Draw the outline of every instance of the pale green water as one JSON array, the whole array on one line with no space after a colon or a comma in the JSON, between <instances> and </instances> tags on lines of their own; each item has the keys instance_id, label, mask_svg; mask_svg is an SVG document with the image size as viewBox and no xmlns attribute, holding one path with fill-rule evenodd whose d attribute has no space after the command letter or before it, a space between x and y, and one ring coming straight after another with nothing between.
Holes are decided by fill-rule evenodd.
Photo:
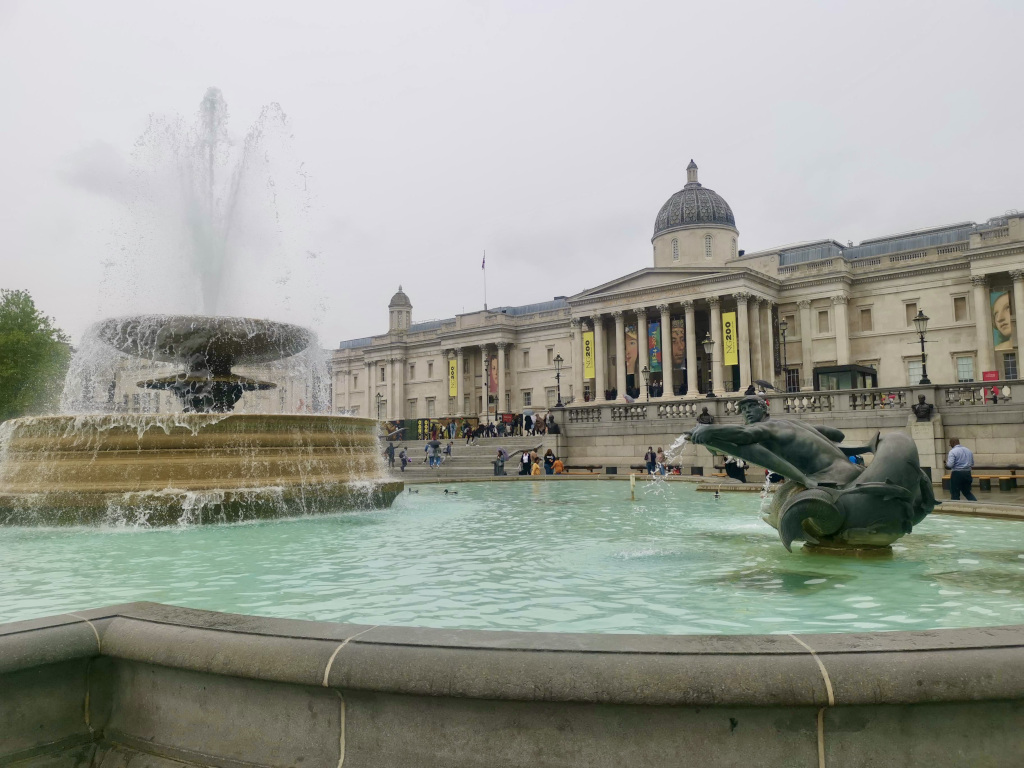
<instances>
[{"instance_id":1,"label":"pale green water","mask_svg":"<svg viewBox=\"0 0 1024 768\"><path fill-rule=\"evenodd\" d=\"M811 632L916 629L1024 623L1024 523L933 515L897 545L893 561L865 561L785 552L774 531L757 518L757 495L724 493L720 502L681 483L638 484L636 503L630 502L627 482L568 482L451 485L459 495L443 497L443 486L420 486L417 494L403 494L389 511L243 525L154 530L78 529L0 529L0 622L136 600L148 600L219 611L371 624L574 632L629 632L673 634Z\"/></svg>"}]
</instances>

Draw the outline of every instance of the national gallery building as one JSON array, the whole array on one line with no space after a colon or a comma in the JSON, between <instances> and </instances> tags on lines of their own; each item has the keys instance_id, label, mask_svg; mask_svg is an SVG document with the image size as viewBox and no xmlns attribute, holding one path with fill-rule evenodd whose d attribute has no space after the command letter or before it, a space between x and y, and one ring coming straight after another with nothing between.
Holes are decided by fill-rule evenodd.
<instances>
[{"instance_id":1,"label":"national gallery building","mask_svg":"<svg viewBox=\"0 0 1024 768\"><path fill-rule=\"evenodd\" d=\"M691 161L685 186L666 200L654 221L652 264L615 280L542 303L461 314L446 320L414 323L411 298L400 289L389 302L389 328L382 335L340 342L332 357L334 411L384 419L476 417L552 407L560 394L565 405L639 398L661 401L742 392L752 381L763 380L789 392L917 385L925 374L936 385L1019 377L1017 322L1024 312L1024 214L1010 213L980 223L966 222L866 240L856 245L823 239L749 253L739 248L739 233L732 209L721 195L699 183L697 166ZM924 327L927 358L922 360L919 328Z\"/></svg>"}]
</instances>

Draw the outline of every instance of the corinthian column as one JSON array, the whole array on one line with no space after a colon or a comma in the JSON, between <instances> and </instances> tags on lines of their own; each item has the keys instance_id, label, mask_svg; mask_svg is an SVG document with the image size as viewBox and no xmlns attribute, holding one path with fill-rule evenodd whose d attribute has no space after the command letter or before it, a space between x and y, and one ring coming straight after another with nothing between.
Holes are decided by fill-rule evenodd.
<instances>
[{"instance_id":1,"label":"corinthian column","mask_svg":"<svg viewBox=\"0 0 1024 768\"><path fill-rule=\"evenodd\" d=\"M624 402L626 393L625 341L624 318L622 310L618 310L611 312L615 322L616 348L616 379L617 401Z\"/></svg>"},{"instance_id":2,"label":"corinthian column","mask_svg":"<svg viewBox=\"0 0 1024 768\"><path fill-rule=\"evenodd\" d=\"M658 306L660 312L661 328L663 391L662 397L669 398L674 396L674 372L672 366L671 316L669 304L662 304Z\"/></svg>"},{"instance_id":3,"label":"corinthian column","mask_svg":"<svg viewBox=\"0 0 1024 768\"><path fill-rule=\"evenodd\" d=\"M844 293L830 297L834 308L835 333L837 362L838 365L848 365L850 361L850 351L848 317L847 307L848 297Z\"/></svg>"},{"instance_id":4,"label":"corinthian column","mask_svg":"<svg viewBox=\"0 0 1024 768\"><path fill-rule=\"evenodd\" d=\"M800 330L802 359L801 382L801 391L808 391L813 389L812 356L811 301L806 299L798 302L800 314Z\"/></svg>"},{"instance_id":5,"label":"corinthian column","mask_svg":"<svg viewBox=\"0 0 1024 768\"><path fill-rule=\"evenodd\" d=\"M740 392L744 391L752 382L751 369L750 341L749 304L750 294L745 292L738 292L734 294L737 306L738 355L740 372Z\"/></svg>"},{"instance_id":6,"label":"corinthian column","mask_svg":"<svg viewBox=\"0 0 1024 768\"><path fill-rule=\"evenodd\" d=\"M971 280L973 287L977 338L979 371L977 377L980 381L982 372L995 370L995 360L991 322L991 314L986 276L972 276Z\"/></svg>"},{"instance_id":7,"label":"corinthian column","mask_svg":"<svg viewBox=\"0 0 1024 768\"><path fill-rule=\"evenodd\" d=\"M720 298L716 295L708 298L710 309L710 326L714 347L712 355L712 388L715 395L724 395L724 377L722 333Z\"/></svg>"},{"instance_id":8,"label":"corinthian column","mask_svg":"<svg viewBox=\"0 0 1024 768\"><path fill-rule=\"evenodd\" d=\"M636 387L641 390L641 396L645 395L642 370L645 366L649 368L649 351L647 335L647 312L646 308L637 308L634 310L637 320L637 333L638 361L636 367L635 378L634 382Z\"/></svg>"},{"instance_id":9,"label":"corinthian column","mask_svg":"<svg viewBox=\"0 0 1024 768\"><path fill-rule=\"evenodd\" d=\"M595 401L606 402L605 394L607 387L606 376L607 354L604 329L603 315L598 314L593 317L595 340Z\"/></svg>"},{"instance_id":10,"label":"corinthian column","mask_svg":"<svg viewBox=\"0 0 1024 768\"><path fill-rule=\"evenodd\" d=\"M1014 315L1014 324L1016 335L1016 346L1018 354L1018 367L1020 364L1020 353L1024 348L1024 339L1021 334L1024 334L1024 270L1011 270L1009 274L1013 281Z\"/></svg>"},{"instance_id":11,"label":"corinthian column","mask_svg":"<svg viewBox=\"0 0 1024 768\"><path fill-rule=\"evenodd\" d=\"M397 375L395 379L395 400L394 419L403 419L405 416L405 393L406 361L403 357L395 360L396 371Z\"/></svg>"},{"instance_id":12,"label":"corinthian column","mask_svg":"<svg viewBox=\"0 0 1024 768\"><path fill-rule=\"evenodd\" d=\"M697 348L695 314L694 301L688 299L683 301L686 342L686 396L695 398L699 395L697 359Z\"/></svg>"},{"instance_id":13,"label":"corinthian column","mask_svg":"<svg viewBox=\"0 0 1024 768\"><path fill-rule=\"evenodd\" d=\"M375 382L374 377L376 366L372 360L365 360L364 365L365 414L365 418L376 419L377 415L375 411L375 401L374 397L375 389Z\"/></svg>"},{"instance_id":14,"label":"corinthian column","mask_svg":"<svg viewBox=\"0 0 1024 768\"><path fill-rule=\"evenodd\" d=\"M775 343L774 330L772 322L772 302L766 298L761 304L762 326L762 358L764 379L777 385L775 370Z\"/></svg>"},{"instance_id":15,"label":"corinthian column","mask_svg":"<svg viewBox=\"0 0 1024 768\"><path fill-rule=\"evenodd\" d=\"M506 342L499 342L496 344L498 361L497 368L497 373L496 412L500 413L505 411L505 389L506 367L506 347L508 346Z\"/></svg>"},{"instance_id":16,"label":"corinthian column","mask_svg":"<svg viewBox=\"0 0 1024 768\"><path fill-rule=\"evenodd\" d=\"M762 331L761 306L764 300L759 297L752 297L752 311L749 319L751 350L752 379L769 380L764 371L762 347Z\"/></svg>"},{"instance_id":17,"label":"corinthian column","mask_svg":"<svg viewBox=\"0 0 1024 768\"><path fill-rule=\"evenodd\" d=\"M457 357L457 374L456 378L457 384L457 393L455 399L455 413L463 416L468 415L463 413L465 388L464 387L464 352L462 347L455 349Z\"/></svg>"},{"instance_id":18,"label":"corinthian column","mask_svg":"<svg viewBox=\"0 0 1024 768\"><path fill-rule=\"evenodd\" d=\"M482 393L481 398L481 409L478 415L479 420L486 423L489 419L489 410L488 397L490 393L489 383L489 369L488 350L486 345L479 345L482 379L481 384Z\"/></svg>"},{"instance_id":19,"label":"corinthian column","mask_svg":"<svg viewBox=\"0 0 1024 768\"><path fill-rule=\"evenodd\" d=\"M572 356L571 362L573 387L572 400L574 404L583 401L584 381L584 363L583 334L585 330L585 326L579 318L572 318L570 322L571 328L570 332Z\"/></svg>"}]
</instances>

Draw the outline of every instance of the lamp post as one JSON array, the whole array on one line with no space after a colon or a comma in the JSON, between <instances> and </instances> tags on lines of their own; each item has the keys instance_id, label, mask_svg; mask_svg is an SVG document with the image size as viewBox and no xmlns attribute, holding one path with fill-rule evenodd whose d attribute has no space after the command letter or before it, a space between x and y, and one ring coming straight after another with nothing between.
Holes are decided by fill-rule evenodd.
<instances>
[{"instance_id":1,"label":"lamp post","mask_svg":"<svg viewBox=\"0 0 1024 768\"><path fill-rule=\"evenodd\" d=\"M644 380L644 384L646 392L646 399L649 403L649 376L650 372L648 367L646 365L642 368L641 373Z\"/></svg>"},{"instance_id":2,"label":"lamp post","mask_svg":"<svg viewBox=\"0 0 1024 768\"><path fill-rule=\"evenodd\" d=\"M789 392L787 354L786 339L786 332L789 325L785 319L779 321L778 325L781 336L781 343L783 359L784 391Z\"/></svg>"},{"instance_id":3,"label":"lamp post","mask_svg":"<svg viewBox=\"0 0 1024 768\"><path fill-rule=\"evenodd\" d=\"M562 408L564 407L561 397L560 388L560 372L564 361L561 355L556 355L553 361L555 365L556 371L557 403L555 407Z\"/></svg>"},{"instance_id":4,"label":"lamp post","mask_svg":"<svg viewBox=\"0 0 1024 768\"><path fill-rule=\"evenodd\" d=\"M925 335L929 319L920 308L913 320L914 326L919 335L921 349L922 365L922 377L919 383L921 385L926 385L931 384L927 374L925 346Z\"/></svg>"},{"instance_id":5,"label":"lamp post","mask_svg":"<svg viewBox=\"0 0 1024 768\"><path fill-rule=\"evenodd\" d=\"M384 399L383 395L379 391L376 395L377 415L377 421L381 420L381 406Z\"/></svg>"},{"instance_id":6,"label":"lamp post","mask_svg":"<svg viewBox=\"0 0 1024 768\"><path fill-rule=\"evenodd\" d=\"M712 371L714 342L709 331L702 343L705 352L707 368L707 390L706 397L710 398L715 397L713 390L713 380Z\"/></svg>"}]
</instances>

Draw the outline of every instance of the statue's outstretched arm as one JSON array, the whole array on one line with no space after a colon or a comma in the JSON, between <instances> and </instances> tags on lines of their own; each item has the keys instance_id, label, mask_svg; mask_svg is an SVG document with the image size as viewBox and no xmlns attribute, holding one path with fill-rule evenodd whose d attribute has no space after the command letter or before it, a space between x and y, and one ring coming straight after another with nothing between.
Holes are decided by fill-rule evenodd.
<instances>
[{"instance_id":1,"label":"statue's outstretched arm","mask_svg":"<svg viewBox=\"0 0 1024 768\"><path fill-rule=\"evenodd\" d=\"M826 426L816 426L815 429L821 434L831 441L839 444L845 440L845 436L843 432L834 428Z\"/></svg>"},{"instance_id":2,"label":"statue's outstretched arm","mask_svg":"<svg viewBox=\"0 0 1024 768\"><path fill-rule=\"evenodd\" d=\"M689 433L690 438L694 443L701 444L715 443L720 441L736 445L747 445L768 439L771 435L768 429L758 424L752 425L700 425Z\"/></svg>"}]
</instances>

